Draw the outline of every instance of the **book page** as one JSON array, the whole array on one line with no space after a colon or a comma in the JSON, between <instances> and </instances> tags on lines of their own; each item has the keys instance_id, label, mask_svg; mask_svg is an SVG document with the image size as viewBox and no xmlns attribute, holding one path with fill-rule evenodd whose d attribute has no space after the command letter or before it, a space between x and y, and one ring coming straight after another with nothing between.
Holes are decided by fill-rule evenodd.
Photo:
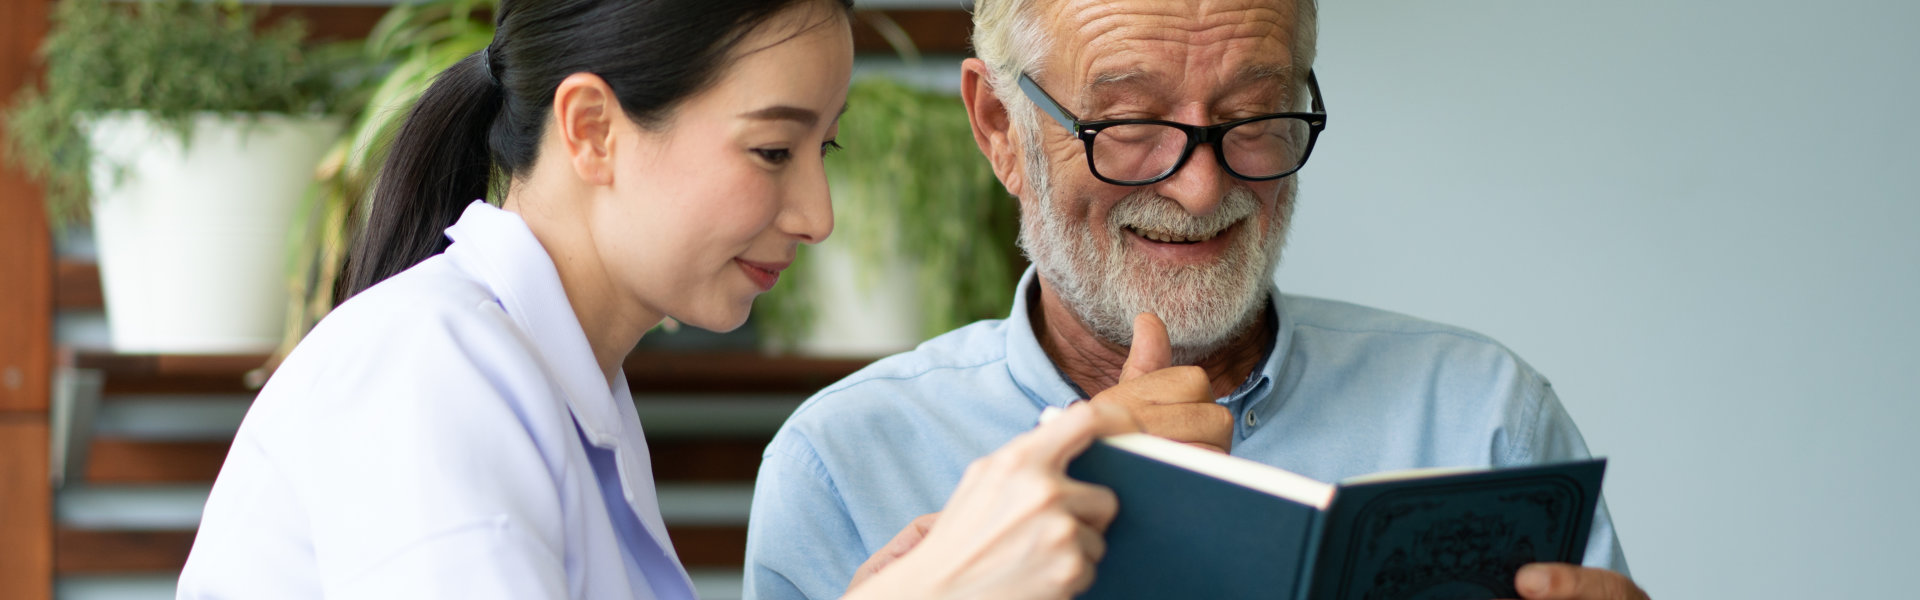
<instances>
[{"instance_id":1,"label":"book page","mask_svg":"<svg viewBox=\"0 0 1920 600\"><path fill-rule=\"evenodd\" d=\"M1146 434L1132 433L1103 438L1109 445L1179 467L1324 510L1331 502L1335 486L1275 467L1246 459L1210 451Z\"/></svg>"},{"instance_id":2,"label":"book page","mask_svg":"<svg viewBox=\"0 0 1920 600\"><path fill-rule=\"evenodd\" d=\"M1345 485L1366 484L1417 479L1481 471L1486 469L1470 467L1428 467L1385 471L1342 479L1339 483Z\"/></svg>"}]
</instances>

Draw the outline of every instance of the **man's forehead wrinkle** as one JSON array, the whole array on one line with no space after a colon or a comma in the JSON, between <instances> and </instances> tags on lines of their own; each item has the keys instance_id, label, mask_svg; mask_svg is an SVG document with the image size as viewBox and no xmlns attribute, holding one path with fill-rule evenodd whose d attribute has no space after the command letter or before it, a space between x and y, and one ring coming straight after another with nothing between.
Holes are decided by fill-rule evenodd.
<instances>
[{"instance_id":1,"label":"man's forehead wrinkle","mask_svg":"<svg viewBox=\"0 0 1920 600\"><path fill-rule=\"evenodd\" d=\"M1251 46L1256 52L1269 48L1281 58L1287 58L1291 34L1285 26L1285 12L1264 6L1214 12L1198 11L1183 2L1160 2L1143 4L1094 2L1060 6L1054 30L1064 34L1057 38L1069 53L1076 54L1070 67L1087 86L1126 80L1128 74L1175 75L1170 73L1154 73L1142 67L1152 62L1176 68L1210 70L1218 67L1225 54ZM1249 57L1261 63L1260 57Z\"/></svg>"}]
</instances>

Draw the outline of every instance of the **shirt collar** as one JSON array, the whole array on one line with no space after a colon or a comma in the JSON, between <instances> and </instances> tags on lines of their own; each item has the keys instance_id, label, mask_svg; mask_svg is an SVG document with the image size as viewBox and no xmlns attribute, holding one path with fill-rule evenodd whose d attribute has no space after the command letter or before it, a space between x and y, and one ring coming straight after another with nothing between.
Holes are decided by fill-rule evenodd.
<instances>
[{"instance_id":1,"label":"shirt collar","mask_svg":"<svg viewBox=\"0 0 1920 600\"><path fill-rule=\"evenodd\" d=\"M532 343L545 370L557 382L588 441L596 446L609 448L617 446L623 423L613 390L626 390L625 373L618 373L610 389L566 295L549 254L519 216L477 199L466 208L459 220L445 232L454 242L445 253L457 264L483 281L518 328Z\"/></svg>"},{"instance_id":2,"label":"shirt collar","mask_svg":"<svg viewBox=\"0 0 1920 600\"><path fill-rule=\"evenodd\" d=\"M1039 288L1036 268L1029 266L1016 288L1013 307L1005 322L1007 327L1006 352L1009 371L1015 383L1039 406L1065 406L1086 396L1053 362L1040 345L1031 320L1030 307L1038 300ZM1268 342L1262 365L1225 400L1231 403L1256 404L1270 395L1274 382L1279 380L1292 336L1293 323L1284 308L1281 295L1277 288L1269 291L1269 309L1276 322L1276 337Z\"/></svg>"}]
</instances>

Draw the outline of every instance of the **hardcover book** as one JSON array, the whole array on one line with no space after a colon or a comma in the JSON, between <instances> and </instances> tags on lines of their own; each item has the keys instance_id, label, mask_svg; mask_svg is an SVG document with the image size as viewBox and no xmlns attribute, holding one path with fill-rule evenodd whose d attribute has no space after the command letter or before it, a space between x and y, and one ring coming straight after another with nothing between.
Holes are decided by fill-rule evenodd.
<instances>
[{"instance_id":1,"label":"hardcover book","mask_svg":"<svg viewBox=\"0 0 1920 600\"><path fill-rule=\"evenodd\" d=\"M1430 469L1376 474L1329 484L1266 465L1142 434L1128 434L1100 439L1068 466L1070 477L1113 488L1120 508L1107 533L1107 549L1086 599L1265 598L1308 600L1481 600L1518 597L1512 582L1520 566L1534 562L1580 563L1589 537L1605 468L1605 459L1503 469Z\"/></svg>"}]
</instances>

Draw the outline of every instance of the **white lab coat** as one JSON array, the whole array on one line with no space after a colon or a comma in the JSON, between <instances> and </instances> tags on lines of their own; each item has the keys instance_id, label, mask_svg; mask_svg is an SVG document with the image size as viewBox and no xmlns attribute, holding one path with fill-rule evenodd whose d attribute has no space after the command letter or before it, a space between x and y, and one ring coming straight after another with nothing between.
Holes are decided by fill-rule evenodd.
<instances>
[{"instance_id":1,"label":"white lab coat","mask_svg":"<svg viewBox=\"0 0 1920 600\"><path fill-rule=\"evenodd\" d=\"M178 589L180 598L692 598L691 584L672 550L658 508L647 447L623 375L610 388L565 297L552 262L519 216L476 201L448 233L456 241L449 250L353 298L324 319L271 378L249 411L216 482ZM624 549L614 518L644 526ZM618 494L603 494L601 479L619 481ZM601 457L600 479L589 456Z\"/></svg>"}]
</instances>

